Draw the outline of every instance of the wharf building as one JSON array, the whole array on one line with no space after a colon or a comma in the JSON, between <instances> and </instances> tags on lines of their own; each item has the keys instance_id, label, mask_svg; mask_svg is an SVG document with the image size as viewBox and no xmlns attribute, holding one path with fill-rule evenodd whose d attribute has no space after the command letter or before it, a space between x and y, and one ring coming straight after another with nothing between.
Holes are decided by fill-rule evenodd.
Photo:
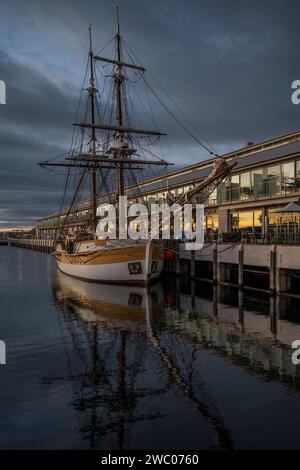
<instances>
[{"instance_id":1,"label":"wharf building","mask_svg":"<svg viewBox=\"0 0 300 470\"><path fill-rule=\"evenodd\" d=\"M230 176L213 191L205 205L205 226L207 239L213 239L221 241L229 241L239 237L252 240L263 240L268 243L296 243L300 240L299 227L299 215L288 213L279 217L277 211L285 206L290 202L298 202L300 197L300 131L292 133L256 144L249 142L245 147L223 155L227 162L236 164ZM208 176L212 169L213 159L209 159L142 182L143 201L149 203L163 203L168 192L173 194L174 198L185 192ZM39 220L36 226L36 237L40 239L53 239L60 218L66 217L64 213L47 216ZM68 227L75 233L90 217L89 201L81 201L68 217ZM131 186L125 190L129 200L140 201L140 187ZM99 205L105 203L105 198L100 198Z\"/></svg>"}]
</instances>

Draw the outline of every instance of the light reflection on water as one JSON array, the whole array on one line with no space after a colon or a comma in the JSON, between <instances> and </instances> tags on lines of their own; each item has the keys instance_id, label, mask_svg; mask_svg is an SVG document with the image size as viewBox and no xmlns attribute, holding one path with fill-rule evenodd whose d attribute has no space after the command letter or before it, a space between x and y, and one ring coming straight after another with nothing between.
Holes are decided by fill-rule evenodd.
<instances>
[{"instance_id":1,"label":"light reflection on water","mask_svg":"<svg viewBox=\"0 0 300 470\"><path fill-rule=\"evenodd\" d=\"M300 414L300 393L299 366L292 365L290 344L300 338L300 322L299 305L295 299L241 294L235 290L169 278L147 290L143 288L94 284L74 279L58 272L50 257L40 253L8 247L0 247L1 338L7 343L7 366L1 366L0 413L1 420L0 447L7 448L186 449L226 448L299 448L297 433Z\"/></svg>"}]
</instances>

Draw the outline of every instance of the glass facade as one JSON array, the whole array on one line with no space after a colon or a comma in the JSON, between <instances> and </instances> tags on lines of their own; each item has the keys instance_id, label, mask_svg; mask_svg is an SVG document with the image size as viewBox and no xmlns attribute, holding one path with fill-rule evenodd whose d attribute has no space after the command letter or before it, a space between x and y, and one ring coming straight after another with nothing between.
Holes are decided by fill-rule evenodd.
<instances>
[{"instance_id":1,"label":"glass facade","mask_svg":"<svg viewBox=\"0 0 300 470\"><path fill-rule=\"evenodd\" d=\"M264 195L263 175L263 170L261 169L256 169L251 172L251 174L252 194L254 198L260 197Z\"/></svg>"},{"instance_id":2,"label":"glass facade","mask_svg":"<svg viewBox=\"0 0 300 470\"><path fill-rule=\"evenodd\" d=\"M247 199L251 198L252 194L251 173L250 172L240 173L240 196L241 200L247 200Z\"/></svg>"},{"instance_id":3,"label":"glass facade","mask_svg":"<svg viewBox=\"0 0 300 470\"><path fill-rule=\"evenodd\" d=\"M280 165L275 165L267 168L267 173L265 181L265 194L271 196L277 195L280 194L280 175L281 177Z\"/></svg>"},{"instance_id":4,"label":"glass facade","mask_svg":"<svg viewBox=\"0 0 300 470\"><path fill-rule=\"evenodd\" d=\"M243 210L239 211L235 211L230 214L231 218L231 231L237 231L246 233L250 232L254 233L261 233L262 229L262 210L250 210L248 211Z\"/></svg>"},{"instance_id":5,"label":"glass facade","mask_svg":"<svg viewBox=\"0 0 300 470\"><path fill-rule=\"evenodd\" d=\"M276 165L271 165L267 167L258 168L250 171L232 175L230 179L220 183L217 189L217 198L215 194L209 199L208 204L220 204L233 201L244 201L256 199L263 197L274 197L291 193L300 189L300 160L295 161L291 161Z\"/></svg>"},{"instance_id":6,"label":"glass facade","mask_svg":"<svg viewBox=\"0 0 300 470\"><path fill-rule=\"evenodd\" d=\"M300 233L300 218L299 214L295 213L278 213L276 208L272 208L268 210L268 224L267 231L269 235L274 242L278 241L290 244L299 243Z\"/></svg>"},{"instance_id":7,"label":"glass facade","mask_svg":"<svg viewBox=\"0 0 300 470\"><path fill-rule=\"evenodd\" d=\"M239 207L238 202L249 202L263 198L270 199L274 197L273 207L282 202L275 199L296 192L300 192L300 158L276 164L265 165L258 168L233 174L220 183L209 196L207 205L219 205L233 202L232 206ZM262 229L262 210L232 210L230 214L230 222L228 218L229 209L223 208L226 212L226 224L223 220L223 215L220 219L220 224L224 222L225 231L229 230L247 232L260 232ZM144 199L148 204L165 202L167 190L163 191L158 191L148 194ZM72 223L89 220L90 215L89 209L84 209L70 215L68 220ZM207 231L218 231L218 214L206 215L205 222ZM65 214L60 217L49 218L39 222L39 229L45 229L51 227L56 226L59 220L63 221ZM267 232L269 226L278 226L278 215L274 214L270 211L264 221L264 227ZM191 183L185 182L185 186L170 189L170 193L175 197L187 192L194 187ZM281 217L281 224L287 224L295 223L293 217L289 214ZM257 202L257 204L265 205L266 203ZM299 222L300 227L300 217L298 215ZM164 184L160 183L163 189ZM140 198L141 203L144 200Z\"/></svg>"},{"instance_id":8,"label":"glass facade","mask_svg":"<svg viewBox=\"0 0 300 470\"><path fill-rule=\"evenodd\" d=\"M217 200L218 204L221 204L228 201L229 193L229 189L228 184L229 186L228 180L224 181L223 181L218 185L217 190Z\"/></svg>"},{"instance_id":9,"label":"glass facade","mask_svg":"<svg viewBox=\"0 0 300 470\"><path fill-rule=\"evenodd\" d=\"M217 202L217 188L215 188L211 194L210 193L208 203L212 205L215 204L217 204L218 200Z\"/></svg>"},{"instance_id":10,"label":"glass facade","mask_svg":"<svg viewBox=\"0 0 300 470\"><path fill-rule=\"evenodd\" d=\"M285 224L292 223L296 221L299 221L300 217L299 213L283 213L275 212L279 209L275 209L273 208L268 210L268 221L269 225L276 225L281 224L279 225Z\"/></svg>"},{"instance_id":11,"label":"glass facade","mask_svg":"<svg viewBox=\"0 0 300 470\"><path fill-rule=\"evenodd\" d=\"M299 190L300 188L300 160L297 160L295 163L296 168L295 169L295 190Z\"/></svg>"},{"instance_id":12,"label":"glass facade","mask_svg":"<svg viewBox=\"0 0 300 470\"><path fill-rule=\"evenodd\" d=\"M260 232L262 228L263 220L263 214L262 210L254 210L253 213L253 223L254 231L256 231Z\"/></svg>"},{"instance_id":13,"label":"glass facade","mask_svg":"<svg viewBox=\"0 0 300 470\"><path fill-rule=\"evenodd\" d=\"M258 199L264 197L274 197L291 193L295 191L300 191L300 160L294 160L280 164L267 166L248 171L241 172L233 175L220 183L216 189L209 196L207 204L210 205L222 204L233 201L248 201ZM165 198L165 194L161 192L148 196L148 202L164 202ZM185 186L170 191L175 197L187 192L192 186Z\"/></svg>"},{"instance_id":14,"label":"glass facade","mask_svg":"<svg viewBox=\"0 0 300 470\"><path fill-rule=\"evenodd\" d=\"M240 198L240 175L238 174L231 176L230 188L231 192L231 198L232 200L236 200Z\"/></svg>"},{"instance_id":15,"label":"glass facade","mask_svg":"<svg viewBox=\"0 0 300 470\"><path fill-rule=\"evenodd\" d=\"M253 212L251 211L242 211L238 213L238 220L239 230L242 231L252 231L253 225Z\"/></svg>"},{"instance_id":16,"label":"glass facade","mask_svg":"<svg viewBox=\"0 0 300 470\"><path fill-rule=\"evenodd\" d=\"M281 177L281 189L283 194L287 194L292 192L294 191L295 183L295 162L291 161L293 162L288 162L281 165L282 172Z\"/></svg>"},{"instance_id":17,"label":"glass facade","mask_svg":"<svg viewBox=\"0 0 300 470\"><path fill-rule=\"evenodd\" d=\"M218 215L216 214L210 214L212 215L207 215L205 218L205 228L207 232L214 231L212 232L217 232L218 230Z\"/></svg>"}]
</instances>

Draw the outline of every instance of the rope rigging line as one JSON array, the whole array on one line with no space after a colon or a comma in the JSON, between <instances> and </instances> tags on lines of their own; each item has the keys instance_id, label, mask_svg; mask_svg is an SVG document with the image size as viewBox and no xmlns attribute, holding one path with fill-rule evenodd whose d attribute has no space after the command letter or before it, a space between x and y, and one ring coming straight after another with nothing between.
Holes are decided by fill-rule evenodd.
<instances>
[{"instance_id":1,"label":"rope rigging line","mask_svg":"<svg viewBox=\"0 0 300 470\"><path fill-rule=\"evenodd\" d=\"M188 122L193 129L197 132L201 139L196 136L181 120L174 115L174 114L153 89L142 73L141 77L156 98L164 108L179 125L200 145L208 152L212 155L219 156L218 154L208 142L203 135L202 135L193 122L187 115L184 111L168 93L162 86L150 71L148 71L149 74L156 83L174 105L182 114ZM123 46L131 60L133 61L131 54L141 63L139 59L126 42L122 39ZM205 145L203 141L207 142Z\"/></svg>"},{"instance_id":2,"label":"rope rigging line","mask_svg":"<svg viewBox=\"0 0 300 470\"><path fill-rule=\"evenodd\" d=\"M143 76L144 83L148 86L150 90L159 102L168 113L191 137L208 152L212 155L217 156L217 154L208 148L194 133L190 131L187 126L180 121L177 117L168 107L162 100L159 96L144 77Z\"/></svg>"}]
</instances>

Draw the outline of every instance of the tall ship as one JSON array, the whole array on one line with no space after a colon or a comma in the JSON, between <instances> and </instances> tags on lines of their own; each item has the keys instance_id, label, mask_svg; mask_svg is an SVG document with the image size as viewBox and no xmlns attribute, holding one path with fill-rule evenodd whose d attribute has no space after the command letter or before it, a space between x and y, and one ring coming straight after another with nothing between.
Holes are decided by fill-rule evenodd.
<instances>
[{"instance_id":1,"label":"tall ship","mask_svg":"<svg viewBox=\"0 0 300 470\"><path fill-rule=\"evenodd\" d=\"M135 124L138 120L138 114L144 115L148 99L148 91L139 102L138 113L134 107L135 94L129 91L129 85L133 86L140 81L147 86L147 82L144 77L145 69L142 65L137 65L132 52L121 36L118 9L116 19L116 34L108 44L113 50L110 58L94 52L91 27L89 29L89 50L70 151L65 155L63 163L54 159L39 164L45 168L62 168L66 170L63 196L55 236L53 255L57 262L59 269L64 273L85 280L108 283L118 283L146 285L159 278L163 270L164 256L163 240L155 240L148 237L132 239L120 236L121 228L119 222L120 207L122 196L128 194L126 189L134 186L137 190L132 201L137 202L145 202L142 182L146 175L143 170L150 171L154 168L170 165L162 156L158 156L153 149L163 134L157 129L152 109L150 115L154 124L154 130L144 129ZM175 202L181 205L197 197L197 202L204 202L217 185L227 176L232 167L220 158L215 158L213 172L202 182L174 200L171 194L167 194L166 200L170 205ZM109 204L113 204L116 214L115 237L105 236L100 237L97 228L99 220L97 208L101 205L105 208ZM69 222L86 195L88 202L86 213L76 232L71 232Z\"/></svg>"}]
</instances>

